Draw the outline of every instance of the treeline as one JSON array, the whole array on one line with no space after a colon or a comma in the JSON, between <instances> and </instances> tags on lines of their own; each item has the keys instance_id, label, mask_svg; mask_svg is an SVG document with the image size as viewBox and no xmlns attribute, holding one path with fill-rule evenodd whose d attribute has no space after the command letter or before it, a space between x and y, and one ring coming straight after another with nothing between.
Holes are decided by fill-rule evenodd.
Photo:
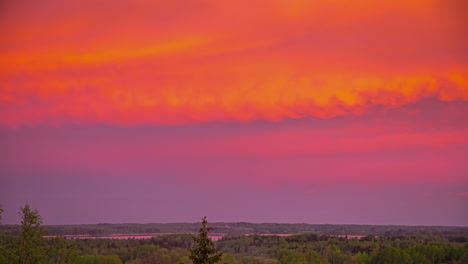
<instances>
[{"instance_id":1,"label":"treeline","mask_svg":"<svg viewBox=\"0 0 468 264\"><path fill-rule=\"evenodd\" d=\"M250 234L295 234L358 235L365 236L369 235L378 236L411 236L421 234L432 235L454 239L462 240L468 237L468 227L438 226L423 226L367 225L339 225L317 224L290 224L268 223L247 223L243 222L231 223L219 222L217 223L212 223L213 232L226 234L228 236L236 236ZM139 224L116 224L102 223L100 224L72 225L48 225L44 226L50 235L77 235L106 236L112 234L153 233L196 233L200 223L161 223ZM14 225L6 225L1 227L3 231L14 232L18 230Z\"/></svg>"},{"instance_id":2,"label":"treeline","mask_svg":"<svg viewBox=\"0 0 468 264\"><path fill-rule=\"evenodd\" d=\"M204 217L199 233L204 235L197 238L189 234L178 234L158 236L147 239L66 239L59 237L46 237L47 232L42 225L42 217L27 205L20 210L21 224L16 227L18 232L0 232L0 264L121 264L125 263L138 264L190 264L195 258L208 256L205 252L211 252L215 258L222 252L222 261L215 260L211 262L203 261L199 263L252 264L256 263L271 264L311 264L315 263L326 264L378 264L382 263L409 264L457 264L468 263L468 244L465 236L460 234L456 240L451 236L438 236L425 234L392 236L368 236L360 238L352 238L313 234L306 234L289 236L263 235L258 234L246 236L227 236L215 243L214 248L206 234L210 230Z\"/></svg>"},{"instance_id":3,"label":"treeline","mask_svg":"<svg viewBox=\"0 0 468 264\"><path fill-rule=\"evenodd\" d=\"M468 243L451 242L444 238L425 235L390 237L370 237L348 239L343 237L309 234L307 235L296 235L287 237L254 235L250 236L227 237L215 243L218 251L223 253L222 263L231 264L251 264L255 263L272 264L289 264L293 263L306 264L318 263L325 264L352 264L357 263L368 264L381 263L410 264L455 263L459 264L468 263ZM147 263L176 264L180 260L184 263L188 264L187 250L195 245L190 235L177 234L154 237L150 239L79 239L75 241L78 255L99 255L116 256L124 263Z\"/></svg>"},{"instance_id":4,"label":"treeline","mask_svg":"<svg viewBox=\"0 0 468 264\"><path fill-rule=\"evenodd\" d=\"M468 243L451 242L444 238L424 235L391 237L374 237L370 236L359 239L355 238L349 239L342 237L310 234L308 235L298 235L287 237L253 235L255 236L228 237L218 242L219 251L235 255L237 262L231 263L277 263L281 264L292 263L330 263L334 264L357 263L398 263L402 264L423 263L468 263Z\"/></svg>"}]
</instances>

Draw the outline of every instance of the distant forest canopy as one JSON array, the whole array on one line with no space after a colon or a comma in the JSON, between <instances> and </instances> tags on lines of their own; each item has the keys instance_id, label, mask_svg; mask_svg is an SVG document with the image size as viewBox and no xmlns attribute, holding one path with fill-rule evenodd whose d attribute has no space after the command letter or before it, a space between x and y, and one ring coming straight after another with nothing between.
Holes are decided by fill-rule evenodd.
<instances>
[{"instance_id":1,"label":"distant forest canopy","mask_svg":"<svg viewBox=\"0 0 468 264\"><path fill-rule=\"evenodd\" d=\"M0 264L180 264L386 264L468 264L468 239L466 227L427 227L393 226L325 225L287 224L216 223L208 227L206 217L198 231L198 236L191 234L175 234L151 236L140 239L131 238L123 239L90 238L74 239L66 239L61 236L46 236L51 235L42 224L42 219L37 210L32 210L28 204L20 210L21 224L14 226L3 226L0 232ZM64 234L71 230L87 232L91 230L100 230L109 234L118 233L140 233L149 230L162 232L187 232L197 234L196 229L200 224L108 224L65 226L48 226L48 230ZM209 231L220 233L224 230L234 232L243 232L251 235L227 235L213 243L209 237ZM337 236L349 234L355 235L364 234L371 231L369 235L358 238ZM295 232L308 232L308 234L298 234L287 236L271 235L275 230L279 234L291 234ZM337 232L336 235L326 235L325 232ZM414 233L410 236L403 232ZM2 210L0 206L0 222Z\"/></svg>"},{"instance_id":2,"label":"distant forest canopy","mask_svg":"<svg viewBox=\"0 0 468 264\"><path fill-rule=\"evenodd\" d=\"M407 226L385 225L344 225L322 224L294 224L272 223L254 223L238 222L234 223L222 222L218 222L209 224L213 229L212 233L218 233L227 236L237 236L251 234L308 234L350 236L365 236L369 235L382 237L397 236L431 235L455 239L459 241L468 241L468 227L446 226ZM159 223L137 224L125 223L127 224L113 224L103 223L101 224L63 225L43 225L50 235L75 235L106 236L114 234L143 234L166 233L196 233L201 223ZM0 227L4 231L17 232L18 228L14 225L5 225Z\"/></svg>"},{"instance_id":3,"label":"distant forest canopy","mask_svg":"<svg viewBox=\"0 0 468 264\"><path fill-rule=\"evenodd\" d=\"M227 237L215 242L216 248L223 254L221 263L230 264L368 264L392 263L397 264L426 264L439 263L464 264L468 263L468 243L450 242L440 237L429 235L390 237L371 237L347 239L343 237L336 237L312 234L304 234L285 237L256 235L246 236ZM179 260L184 264L191 264L188 258L187 250L196 246L190 234L175 234L155 237L148 239L83 239L69 240L74 242L79 256L76 263L80 264L95 263L109 263L107 262L87 262L88 259L98 256L114 256L121 261L116 263L141 264L145 263L180 264Z\"/></svg>"}]
</instances>

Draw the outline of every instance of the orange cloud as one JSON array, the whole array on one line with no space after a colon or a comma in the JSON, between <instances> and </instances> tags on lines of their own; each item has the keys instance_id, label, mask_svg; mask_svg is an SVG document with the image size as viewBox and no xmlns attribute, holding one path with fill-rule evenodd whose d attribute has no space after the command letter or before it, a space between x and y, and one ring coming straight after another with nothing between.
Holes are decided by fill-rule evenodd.
<instances>
[{"instance_id":1,"label":"orange cloud","mask_svg":"<svg viewBox=\"0 0 468 264\"><path fill-rule=\"evenodd\" d=\"M2 124L13 126L36 123L59 124L66 122L128 125L139 124L179 124L218 121L246 121L261 120L278 121L288 118L314 117L327 118L344 115L357 115L368 113L377 105L388 109L398 107L430 97L445 101L468 100L468 73L466 43L461 14L463 1L400 1L379 5L366 1L351 5L346 1L293 1L240 1L230 2L181 0L168 3L156 1L115 1L110 5L104 1L63 1L49 0L50 3L23 5L20 0L7 2L0 20L2 39L0 43L0 115Z\"/></svg>"}]
</instances>

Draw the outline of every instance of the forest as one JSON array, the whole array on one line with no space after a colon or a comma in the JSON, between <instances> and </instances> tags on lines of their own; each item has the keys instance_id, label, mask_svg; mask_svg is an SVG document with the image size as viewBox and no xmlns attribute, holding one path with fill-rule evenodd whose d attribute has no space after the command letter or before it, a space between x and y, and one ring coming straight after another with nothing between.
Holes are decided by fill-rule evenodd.
<instances>
[{"instance_id":1,"label":"forest","mask_svg":"<svg viewBox=\"0 0 468 264\"><path fill-rule=\"evenodd\" d=\"M212 233L229 236L236 236L254 234L310 234L347 236L345 235L364 236L370 235L377 236L398 236L431 235L440 236L452 239L462 239L468 236L468 227L450 226L412 226L390 225L346 225L324 224L311 224L299 223L295 224L275 223L218 222L209 224L213 229ZM200 223L149 223L145 224L127 223L119 224L101 223L99 224L63 225L48 225L44 226L49 235L70 235L99 237L102 236L111 236L114 234L157 234L180 233L194 233L198 230ZM1 230L18 234L18 228L14 225L2 225L0 229Z\"/></svg>"},{"instance_id":2,"label":"forest","mask_svg":"<svg viewBox=\"0 0 468 264\"><path fill-rule=\"evenodd\" d=\"M64 225L60 235L52 233L58 230L56 226L50 227L42 225L42 219L37 210L33 210L27 205L19 211L22 218L20 226L2 226L0 234L0 263L22 264L37 263L114 264L126 263L139 264L153 263L158 264L220 263L233 264L251 264L256 263L275 264L298 263L302 264L323 263L337 264L356 263L397 263L401 264L460 263L468 263L468 244L467 227L415 227L367 226L342 226L343 231L353 227L354 231L371 232L375 228L375 234L368 234L363 237L349 237L330 234L305 233L286 236L270 235L255 233L236 235L227 235L217 241L212 242L208 237L209 232L219 232L214 228L206 227L206 217L201 224L197 223L186 225L199 227L198 234L196 229L186 234L178 234L160 235L145 239L112 239L94 238L66 239L62 236L67 229ZM227 226L236 230L253 226L272 233L272 227L287 228L288 225L238 223L238 229L234 223L214 223L213 226ZM139 231L131 228L132 225L116 225L104 224L103 232L114 232L112 227L126 226L126 231ZM288 235L293 229L300 233L307 224L289 226ZM338 230L340 226L324 225L329 228ZM310 225L314 228L321 225ZM459 230L458 234L452 231Z\"/></svg>"}]
</instances>

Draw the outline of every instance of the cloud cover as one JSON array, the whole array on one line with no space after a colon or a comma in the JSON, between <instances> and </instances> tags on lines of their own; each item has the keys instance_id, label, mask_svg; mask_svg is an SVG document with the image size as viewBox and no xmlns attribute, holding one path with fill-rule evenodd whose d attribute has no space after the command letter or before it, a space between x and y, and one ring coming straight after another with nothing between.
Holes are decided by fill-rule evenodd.
<instances>
[{"instance_id":1,"label":"cloud cover","mask_svg":"<svg viewBox=\"0 0 468 264\"><path fill-rule=\"evenodd\" d=\"M201 199L210 204L206 212L216 221L278 221L282 222L468 225L466 163L467 145L468 57L466 28L462 22L467 1L390 1L377 4L373 1L232 1L65 1L51 0L39 1L2 1L0 21L0 201L7 209L4 220L8 223L16 222L15 212L26 200L43 210L47 223L195 221L200 217L192 197L204 190Z\"/></svg>"},{"instance_id":2,"label":"cloud cover","mask_svg":"<svg viewBox=\"0 0 468 264\"><path fill-rule=\"evenodd\" d=\"M299 118L307 116L326 118L343 115L358 115L368 112L373 104L393 108L433 96L443 101L468 100L466 36L461 11L467 5L462 1L399 1L377 6L371 1L352 5L346 1L296 1L287 4L283 1L238 1L231 3L212 1L117 1L111 5L105 1L50 1L41 4L24 1L8 1L4 3L1 25L2 30L0 75L2 86L0 99L2 123L11 126L35 123L59 125L66 120L84 124L104 123L118 125L204 123L214 121L236 121L247 122L257 120L280 121L286 118Z\"/></svg>"}]
</instances>

